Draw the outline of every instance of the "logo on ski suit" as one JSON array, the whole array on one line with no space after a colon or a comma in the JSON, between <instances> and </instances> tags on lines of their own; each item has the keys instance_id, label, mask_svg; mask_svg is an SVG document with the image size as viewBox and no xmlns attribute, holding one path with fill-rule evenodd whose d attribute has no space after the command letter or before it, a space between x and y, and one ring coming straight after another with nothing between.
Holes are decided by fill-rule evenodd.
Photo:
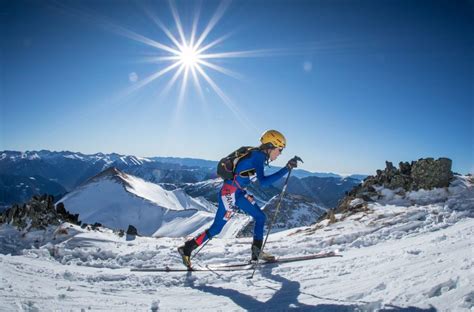
<instances>
[{"instance_id":1,"label":"logo on ski suit","mask_svg":"<svg viewBox=\"0 0 474 312\"><path fill-rule=\"evenodd\" d=\"M236 201L235 194L237 187L229 184L224 184L224 185L221 191L221 199L223 203L226 210L223 220L228 221L236 211L239 208L235 205Z\"/></svg>"}]
</instances>

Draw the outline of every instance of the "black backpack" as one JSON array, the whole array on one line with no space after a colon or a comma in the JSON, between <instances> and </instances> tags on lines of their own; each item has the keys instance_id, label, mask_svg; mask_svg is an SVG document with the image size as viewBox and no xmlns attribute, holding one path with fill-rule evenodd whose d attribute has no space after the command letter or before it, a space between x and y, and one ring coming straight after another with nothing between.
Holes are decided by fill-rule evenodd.
<instances>
[{"instance_id":1,"label":"black backpack","mask_svg":"<svg viewBox=\"0 0 474 312\"><path fill-rule=\"evenodd\" d=\"M225 180L233 180L235 173L235 169L239 161L249 155L253 151L259 148L247 146L243 146L233 152L226 157L222 158L219 162L217 168L217 175Z\"/></svg>"}]
</instances>

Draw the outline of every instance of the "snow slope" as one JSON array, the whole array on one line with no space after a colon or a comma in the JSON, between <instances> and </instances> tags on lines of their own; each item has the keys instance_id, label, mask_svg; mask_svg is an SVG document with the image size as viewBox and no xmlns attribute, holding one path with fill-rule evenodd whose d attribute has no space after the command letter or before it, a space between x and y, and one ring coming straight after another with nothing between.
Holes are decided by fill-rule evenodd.
<instances>
[{"instance_id":1,"label":"snow slope","mask_svg":"<svg viewBox=\"0 0 474 312\"><path fill-rule=\"evenodd\" d=\"M351 215L336 215L338 222L331 224L326 221L310 226L279 232L271 235L267 244L268 250L278 256L291 256L338 249L344 257L323 259L267 266L259 270L253 279L247 279L251 272L242 271L230 272L146 273L130 272L129 268L167 265L180 266L176 249L184 240L176 238L119 237L110 230L89 231L64 223L62 230L45 233L39 232L22 234L8 226L0 227L0 246L18 246L18 255L0 254L0 311L7 311L151 311L284 311L291 310L314 311L474 311L474 190L468 177L459 177L449 188L408 193L403 199L389 190L383 190L386 196L381 201L369 204L368 210ZM250 239L214 238L194 260L195 265L242 262L250 257Z\"/></svg>"},{"instance_id":2,"label":"snow slope","mask_svg":"<svg viewBox=\"0 0 474 312\"><path fill-rule=\"evenodd\" d=\"M74 214L78 213L81 221L88 223L98 222L112 229L127 229L129 224L135 226L140 234L148 235L176 237L194 234L201 230L213 220L213 213L217 208L204 199L195 199L185 194L183 190L166 191L161 186L124 173L116 169L112 168L95 177L68 194L58 202L63 202L68 211Z\"/></svg>"}]
</instances>

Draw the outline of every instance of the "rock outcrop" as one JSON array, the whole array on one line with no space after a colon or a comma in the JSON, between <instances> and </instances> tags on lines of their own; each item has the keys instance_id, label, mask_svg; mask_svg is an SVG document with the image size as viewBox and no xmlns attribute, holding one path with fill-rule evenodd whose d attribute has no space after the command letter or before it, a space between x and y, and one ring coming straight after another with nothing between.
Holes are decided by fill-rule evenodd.
<instances>
[{"instance_id":1,"label":"rock outcrop","mask_svg":"<svg viewBox=\"0 0 474 312\"><path fill-rule=\"evenodd\" d=\"M55 208L53 196L48 195L44 195L40 196L35 196L27 203L20 205L15 205L0 214L0 224L5 223L16 227L20 230L28 230L33 229L44 230L50 225L58 225L63 222L68 222L80 225L80 221L78 221L78 214L73 215L67 212L63 204L59 203Z\"/></svg>"},{"instance_id":2,"label":"rock outcrop","mask_svg":"<svg viewBox=\"0 0 474 312\"><path fill-rule=\"evenodd\" d=\"M367 209L367 203L378 199L382 196L377 190L382 188L386 188L394 191L401 195L410 191L416 191L422 189L430 190L434 188L448 187L453 177L453 173L451 170L452 163L451 159L445 158L440 158L436 160L432 158L423 158L416 161L399 163L399 168L394 167L392 163L387 161L385 170L377 170L376 175L367 177L362 183L355 187L339 202L337 207L332 211L326 214L321 218L328 218L331 213L350 212L354 213L363 210Z\"/></svg>"}]
</instances>

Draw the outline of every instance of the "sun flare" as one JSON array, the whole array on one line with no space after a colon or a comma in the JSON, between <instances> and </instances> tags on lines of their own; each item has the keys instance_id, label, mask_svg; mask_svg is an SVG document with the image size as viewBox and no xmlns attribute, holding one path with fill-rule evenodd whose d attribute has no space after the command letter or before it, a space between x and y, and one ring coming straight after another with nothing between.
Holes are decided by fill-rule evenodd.
<instances>
[{"instance_id":1,"label":"sun flare","mask_svg":"<svg viewBox=\"0 0 474 312\"><path fill-rule=\"evenodd\" d=\"M181 50L180 51L179 57L179 61L185 66L189 68L197 66L199 62L200 58L200 54L194 47L190 46L183 46Z\"/></svg>"},{"instance_id":2,"label":"sun flare","mask_svg":"<svg viewBox=\"0 0 474 312\"><path fill-rule=\"evenodd\" d=\"M169 1L170 8L175 24L176 33L174 33L154 14L152 9L143 7L146 14L166 36L169 42L167 43L163 40L157 41L121 27L115 27L117 32L124 36L147 45L157 50L155 55L144 58L144 61L154 64L168 63L147 77L133 81L133 85L126 90L124 97L148 85L157 79L166 75L170 77L160 94L165 94L179 82L178 108L183 103L185 94L191 80L199 95L204 98L203 88L214 91L227 107L246 127L256 129L255 125L250 122L245 114L240 113L238 108L209 74L213 71L237 79L242 79L241 75L217 64L212 61L230 58L239 58L262 57L268 55L269 50L255 50L216 52L212 51L231 35L227 34L212 40L208 40L210 34L225 12L231 1L221 1L206 26L199 32L199 22L200 8L196 9L193 21L189 30L184 28L174 1Z\"/></svg>"}]
</instances>

